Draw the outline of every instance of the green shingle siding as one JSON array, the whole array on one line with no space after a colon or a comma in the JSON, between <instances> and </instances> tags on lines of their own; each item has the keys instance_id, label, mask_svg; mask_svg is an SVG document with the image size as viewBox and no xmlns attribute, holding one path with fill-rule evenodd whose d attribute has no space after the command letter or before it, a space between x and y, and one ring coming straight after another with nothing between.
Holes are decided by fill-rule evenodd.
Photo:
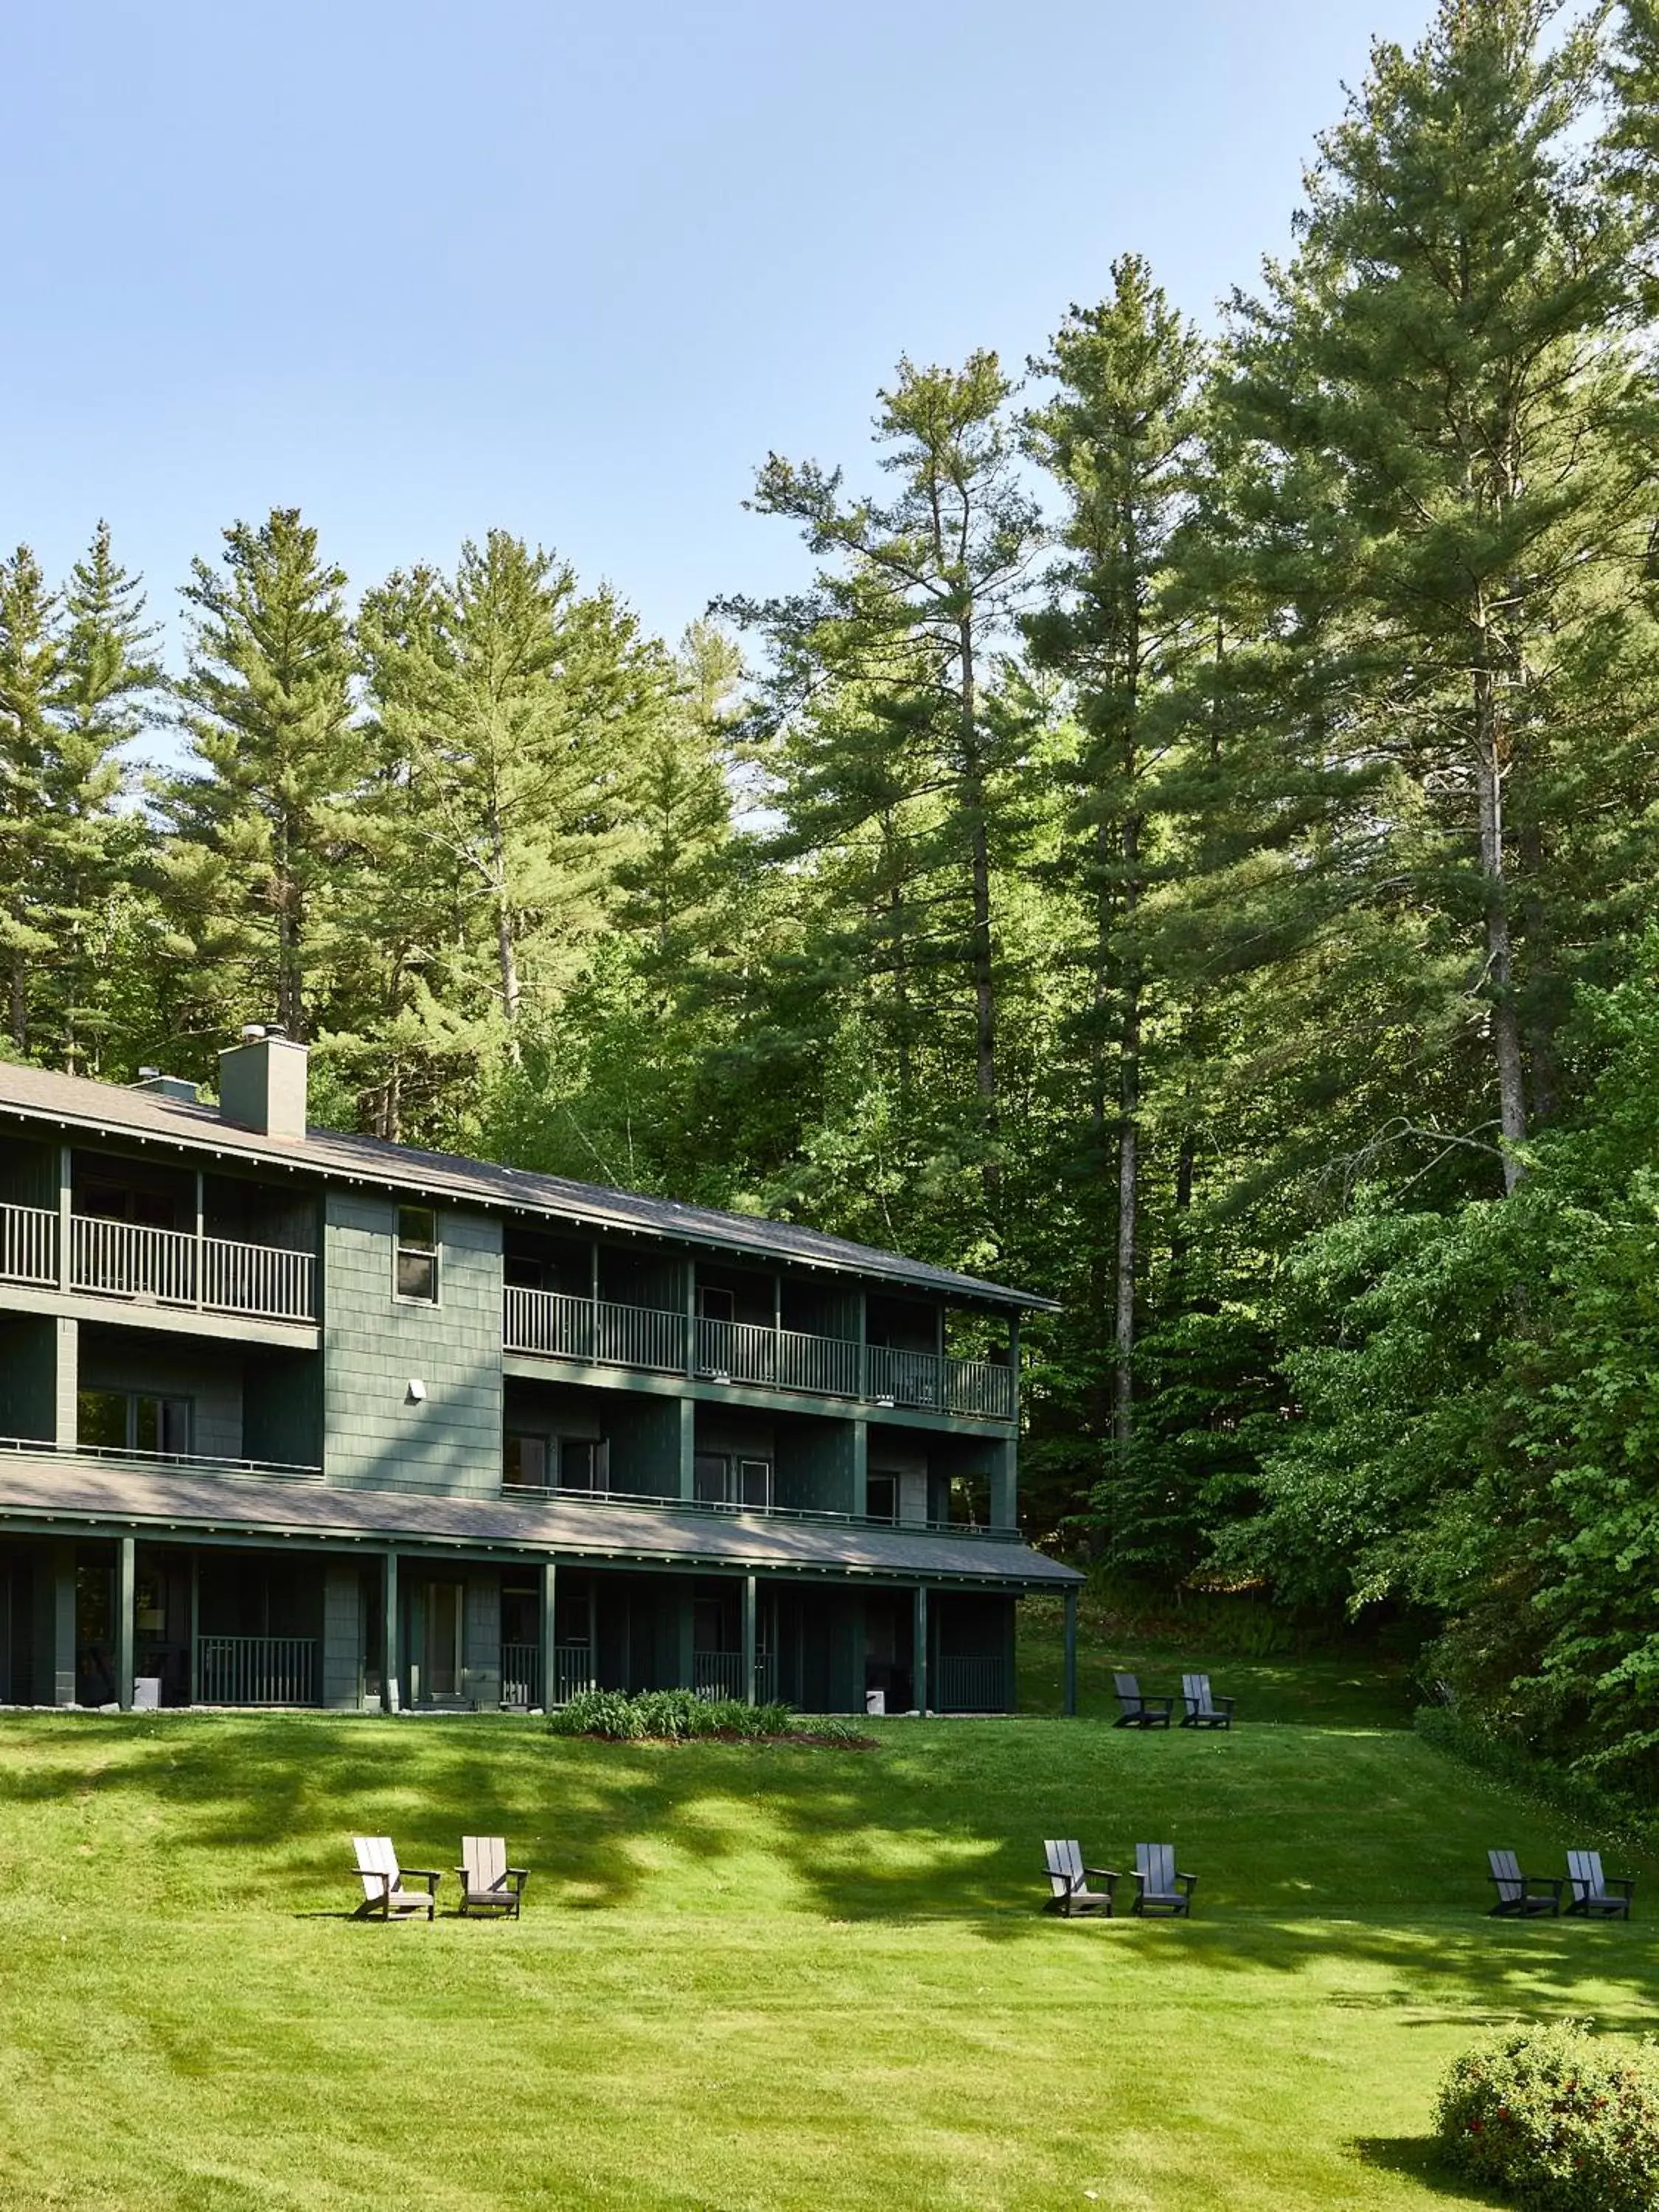
<instances>
[{"instance_id":1,"label":"green shingle siding","mask_svg":"<svg viewBox=\"0 0 1659 2212\"><path fill-rule=\"evenodd\" d=\"M398 1301L392 1293L397 1207L392 1203L330 1192L326 1202L324 1238L326 1474L331 1484L493 1495L500 1482L503 1401L501 1340L502 1276L500 1224L489 1217L440 1211L440 1297L435 1306ZM425 1385L424 1401L410 1402L410 1381Z\"/></svg>"}]
</instances>

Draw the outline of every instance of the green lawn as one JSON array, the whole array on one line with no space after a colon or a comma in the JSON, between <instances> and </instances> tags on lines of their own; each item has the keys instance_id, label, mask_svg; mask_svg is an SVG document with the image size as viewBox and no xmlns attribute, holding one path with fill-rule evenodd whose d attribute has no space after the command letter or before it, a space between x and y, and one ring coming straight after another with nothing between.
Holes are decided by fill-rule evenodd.
<instances>
[{"instance_id":1,"label":"green lawn","mask_svg":"<svg viewBox=\"0 0 1659 2212\"><path fill-rule=\"evenodd\" d=\"M1649 1930L1484 1920L1484 1849L1504 1842L1553 1869L1572 1837L1411 1738L1398 1686L1324 1660L1211 1667L1250 1715L1230 1738L1115 1734L1097 1719L885 1723L874 1754L739 1747L616 1747L554 1741L527 1722L11 1715L0 1723L0 2205L175 2212L343 2208L1048 2208L1087 2203L1154 2212L1429 2206L1451 2199L1425 2160L1423 2137L1436 2076L1477 2027L1513 2014L1584 2011L1622 2029L1659 2025ZM462 1828L501 1829L534 1870L522 1923L371 1926L348 1921L349 1832L391 1830L409 1862L451 1867ZM1201 1882L1191 1924L1057 1923L1037 1912L1043 1835L1079 1835L1091 1862L1123 1865L1135 1840L1171 1838ZM1165 1683L1179 1670L1166 1655L1103 1651L1085 1667L1085 1705L1116 1655ZM1057 1662L1041 1629L1024 1674L1034 1691Z\"/></svg>"}]
</instances>

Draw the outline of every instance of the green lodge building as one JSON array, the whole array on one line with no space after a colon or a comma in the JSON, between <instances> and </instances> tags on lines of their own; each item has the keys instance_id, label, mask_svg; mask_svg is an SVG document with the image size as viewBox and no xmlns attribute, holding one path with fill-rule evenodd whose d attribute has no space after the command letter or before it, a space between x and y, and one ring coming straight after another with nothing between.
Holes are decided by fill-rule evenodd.
<instances>
[{"instance_id":1,"label":"green lodge building","mask_svg":"<svg viewBox=\"0 0 1659 2212\"><path fill-rule=\"evenodd\" d=\"M307 1127L305 1048L263 1028L221 1056L221 1104L198 1103L194 1085L156 1073L129 1089L21 1066L0 1066L0 1703L485 1710L552 1706L589 1685L784 1699L805 1711L860 1711L878 1690L888 1711L1011 1711L1018 1597L1031 1589L1065 1592L1069 1632L1079 1575L1024 1545L1017 1533L1018 1317L1046 1300L803 1229Z\"/></svg>"}]
</instances>

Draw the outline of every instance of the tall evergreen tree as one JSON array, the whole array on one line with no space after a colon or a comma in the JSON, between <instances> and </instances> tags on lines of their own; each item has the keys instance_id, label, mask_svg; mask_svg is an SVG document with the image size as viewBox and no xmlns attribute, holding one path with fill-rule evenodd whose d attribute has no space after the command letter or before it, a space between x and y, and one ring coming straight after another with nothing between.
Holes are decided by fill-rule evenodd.
<instances>
[{"instance_id":1,"label":"tall evergreen tree","mask_svg":"<svg viewBox=\"0 0 1659 2212\"><path fill-rule=\"evenodd\" d=\"M1080 1019L1089 1095L1083 1173L1115 1184L1115 1234L1109 1272L1095 1239L1089 1305L1101 1318L1110 1272L1111 1431L1120 1456L1128 1452L1133 1428L1142 1152L1143 1056L1150 978L1141 935L1143 905L1154 868L1155 782L1171 734L1166 693L1194 641L1191 617L1164 590L1173 541L1186 513L1196 433L1194 396L1203 356L1196 331L1172 308L1140 256L1125 255L1113 264L1113 295L1093 309L1073 308L1036 371L1054 379L1054 394L1026 418L1030 448L1063 489L1062 555L1049 570L1045 605L1026 623L1035 659L1064 680L1080 740L1061 765L1071 810L1062 866L1087 912L1086 1000Z\"/></svg>"},{"instance_id":2,"label":"tall evergreen tree","mask_svg":"<svg viewBox=\"0 0 1659 2212\"><path fill-rule=\"evenodd\" d=\"M1556 1109L1559 1037L1588 915L1607 888L1606 814L1648 748L1629 714L1626 657L1642 619L1634 592L1648 529L1645 469L1624 433L1638 398L1632 364L1617 339L1625 305L1624 232L1599 196L1577 140L1597 81L1595 40L1572 28L1551 44L1546 0L1443 0L1432 32L1412 54L1382 43L1345 122L1322 139L1293 265L1269 271L1264 298L1242 304L1226 404L1267 456L1265 479L1294 489L1315 460L1349 526L1341 614L1299 678L1324 696L1322 763L1376 763L1388 775L1345 826L1351 905L1410 902L1462 959L1441 1012L1484 1040L1504 1184L1514 1188L1532 1121Z\"/></svg>"},{"instance_id":3,"label":"tall evergreen tree","mask_svg":"<svg viewBox=\"0 0 1659 2212\"><path fill-rule=\"evenodd\" d=\"M883 467L897 485L890 501L843 496L841 473L771 456L759 477L753 507L794 520L823 567L809 595L763 605L732 601L731 611L766 633L776 659L775 716L805 750L795 775L843 832L866 834L902 814L920 845L920 873L932 875L933 951L962 975L971 1009L972 1066L987 1200L995 1194L999 1114L998 962L992 890L1000 839L1006 834L1028 728L1006 710L997 665L1009 649L1041 534L1037 509L1018 479L1017 447L1006 407L1012 390L994 353L975 352L959 370L901 363L893 388L882 393L874 430ZM891 914L872 931L888 933L896 963L906 958L902 888L888 868ZM959 884L961 926L946 916Z\"/></svg>"},{"instance_id":4,"label":"tall evergreen tree","mask_svg":"<svg viewBox=\"0 0 1659 2212\"><path fill-rule=\"evenodd\" d=\"M45 850L49 836L48 763L51 748L49 710L59 663L58 604L31 550L24 545L0 567L0 957L4 959L7 1030L13 1049L21 1057L31 1050L31 980L36 964L53 950L53 941L42 896Z\"/></svg>"},{"instance_id":5,"label":"tall evergreen tree","mask_svg":"<svg viewBox=\"0 0 1659 2212\"><path fill-rule=\"evenodd\" d=\"M145 900L138 882L149 840L143 817L120 805L129 781L125 750L154 723L165 688L165 677L155 649L160 629L147 622L142 581L114 560L108 526L100 521L87 554L75 566L64 600L64 624L52 698L52 732L44 782L52 823L48 895L55 945L52 963L52 1051L69 1072L98 1073L106 1041L122 1022L117 946L123 945Z\"/></svg>"},{"instance_id":6,"label":"tall evergreen tree","mask_svg":"<svg viewBox=\"0 0 1659 2212\"><path fill-rule=\"evenodd\" d=\"M164 898L176 930L171 950L181 964L181 1013L185 1027L204 1036L268 1012L302 1040L332 986L337 953L332 914L349 851L349 807L365 770L362 741L352 714L352 643L344 607L345 574L321 559L316 532L295 509L276 509L258 528L240 521L227 530L220 568L198 559L183 596L192 611L186 675L179 688L193 766L164 785L161 805L174 832L162 864Z\"/></svg>"}]
</instances>

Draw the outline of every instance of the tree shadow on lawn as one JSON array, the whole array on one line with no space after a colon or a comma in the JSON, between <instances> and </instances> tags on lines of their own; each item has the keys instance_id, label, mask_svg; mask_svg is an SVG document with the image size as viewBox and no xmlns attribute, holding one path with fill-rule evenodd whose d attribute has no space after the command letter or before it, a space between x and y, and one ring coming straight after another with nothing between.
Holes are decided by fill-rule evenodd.
<instances>
[{"instance_id":1,"label":"tree shadow on lawn","mask_svg":"<svg viewBox=\"0 0 1659 2212\"><path fill-rule=\"evenodd\" d=\"M1437 2140L1433 2136L1356 2137L1352 2147L1360 2165L1400 2175L1447 2199L1490 2207L1496 2201L1486 2191L1452 2172L1445 2165Z\"/></svg>"},{"instance_id":2,"label":"tree shadow on lawn","mask_svg":"<svg viewBox=\"0 0 1659 2212\"><path fill-rule=\"evenodd\" d=\"M1450 2007L1444 2018L1594 2008L1580 1992L1595 1983L1618 2011L1604 2026L1653 2024L1642 1995L1659 1958L1644 1929L1486 1919L1485 1844L1544 1849L1540 1816L1476 1779L1451 1800L1445 1762L1411 1740L1264 1730L1259 1738L1139 1740L1091 1724L890 1723L877 1754L740 1745L650 1746L558 1738L521 1721L383 1721L267 1716L33 1720L0 1730L0 1868L27 1869L30 1892L72 1899L97 1857L142 1884L149 1909L326 1911L355 1891L350 1836L390 1832L408 1864L453 1869L463 1832L506 1834L514 1862L532 1868L526 1912L648 1910L729 1917L736 1925L783 1911L839 1922L963 1921L981 1941L1072 1942L1108 1971L1156 1942L1170 1959L1215 1972L1300 1973L1334 1961L1400 1980L1398 1995L1332 1992L1330 2002ZM1173 1923L1059 1922L1042 1914L1042 1838L1079 1835L1090 1863L1127 1864L1134 1838L1176 1839L1182 1864L1200 1875L1194 1920ZM7 1833L6 1808L27 1809L27 1827Z\"/></svg>"}]
</instances>

